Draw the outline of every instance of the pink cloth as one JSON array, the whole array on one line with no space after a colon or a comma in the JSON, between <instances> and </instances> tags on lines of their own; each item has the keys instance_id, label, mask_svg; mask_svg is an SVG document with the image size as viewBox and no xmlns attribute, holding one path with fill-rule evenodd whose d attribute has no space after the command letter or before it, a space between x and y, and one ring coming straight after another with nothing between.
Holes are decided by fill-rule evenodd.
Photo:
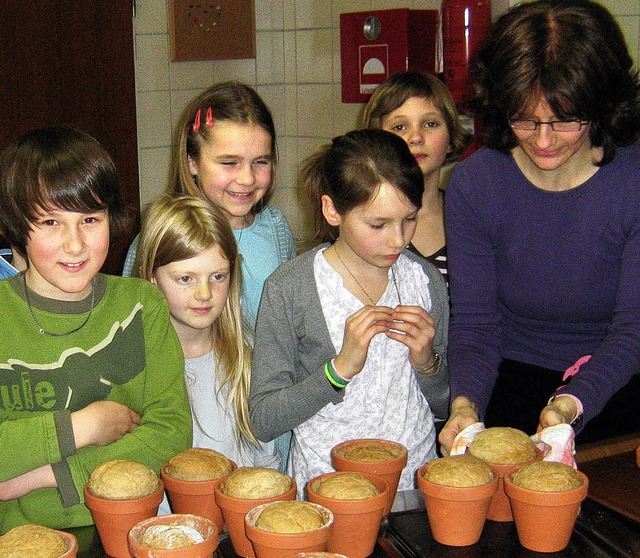
<instances>
[{"instance_id":1,"label":"pink cloth","mask_svg":"<svg viewBox=\"0 0 640 558\"><path fill-rule=\"evenodd\" d=\"M574 445L575 434L573 428L567 424L560 424L545 428L538 434L532 435L531 438L536 446L543 452L543 460L548 461L556 461L564 463L577 469L577 466L574 458L575 450L575 443ZM463 429L455 438L449 455L457 455L464 454L467 448L478 433L486 429L482 422L477 422Z\"/></svg>"}]
</instances>

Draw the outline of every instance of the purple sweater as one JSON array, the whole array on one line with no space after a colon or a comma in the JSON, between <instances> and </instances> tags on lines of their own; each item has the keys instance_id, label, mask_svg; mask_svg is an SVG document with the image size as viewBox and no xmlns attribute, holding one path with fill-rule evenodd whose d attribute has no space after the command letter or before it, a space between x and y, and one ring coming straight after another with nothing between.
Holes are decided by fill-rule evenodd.
<instances>
[{"instance_id":1,"label":"purple sweater","mask_svg":"<svg viewBox=\"0 0 640 558\"><path fill-rule=\"evenodd\" d=\"M446 192L446 217L452 311L448 350L452 397L466 395L478 405L481 418L485 414L502 357L563 371L584 355L594 355L562 392L574 395L583 402L585 423L598 414L611 396L640 371L640 145L618 149L615 159L580 186L567 191L551 192L535 188L522 174L510 155L484 148L456 166Z\"/></svg>"}]
</instances>

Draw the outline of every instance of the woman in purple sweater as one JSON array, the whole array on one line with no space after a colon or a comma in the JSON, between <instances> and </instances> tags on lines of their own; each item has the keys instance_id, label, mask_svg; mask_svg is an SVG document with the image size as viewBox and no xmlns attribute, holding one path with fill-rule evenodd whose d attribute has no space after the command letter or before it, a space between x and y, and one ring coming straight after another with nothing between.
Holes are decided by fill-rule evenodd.
<instances>
[{"instance_id":1,"label":"woman in purple sweater","mask_svg":"<svg viewBox=\"0 0 640 558\"><path fill-rule=\"evenodd\" d=\"M446 216L452 310L449 345L452 400L451 415L439 438L445 454L458 431L481 419L488 426L512 426L530 433L558 423L573 424L579 442L597 440L640 429L640 177L640 84L621 31L613 18L601 5L585 0L542 0L518 6L500 18L479 52L474 73L475 105L487 131L487 146L457 166L447 189Z\"/></svg>"}]
</instances>

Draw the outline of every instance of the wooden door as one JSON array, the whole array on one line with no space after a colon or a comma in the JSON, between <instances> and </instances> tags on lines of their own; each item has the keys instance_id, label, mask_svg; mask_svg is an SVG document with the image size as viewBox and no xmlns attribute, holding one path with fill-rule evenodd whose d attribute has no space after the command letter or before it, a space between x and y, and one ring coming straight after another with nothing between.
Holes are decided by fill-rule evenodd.
<instances>
[{"instance_id":1,"label":"wooden door","mask_svg":"<svg viewBox=\"0 0 640 558\"><path fill-rule=\"evenodd\" d=\"M132 11L132 0L2 0L0 6L0 148L27 131L39 127L54 125L66 125L78 128L94 136L114 158L120 179L123 195L137 218L139 211L139 200ZM133 236L132 232L114 240L103 272L120 274L127 246Z\"/></svg>"}]
</instances>

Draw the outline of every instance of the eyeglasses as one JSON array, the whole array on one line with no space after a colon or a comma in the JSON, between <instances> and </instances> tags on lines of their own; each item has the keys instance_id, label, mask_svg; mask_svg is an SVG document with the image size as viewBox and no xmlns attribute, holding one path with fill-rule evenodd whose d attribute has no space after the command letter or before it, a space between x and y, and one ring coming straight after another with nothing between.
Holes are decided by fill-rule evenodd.
<instances>
[{"instance_id":1,"label":"eyeglasses","mask_svg":"<svg viewBox=\"0 0 640 558\"><path fill-rule=\"evenodd\" d=\"M545 122L530 120L511 120L510 118L509 123L510 127L515 130L526 131L532 132L537 130L540 125L549 125L553 131L560 132L577 132L590 121L572 120L549 121Z\"/></svg>"}]
</instances>

